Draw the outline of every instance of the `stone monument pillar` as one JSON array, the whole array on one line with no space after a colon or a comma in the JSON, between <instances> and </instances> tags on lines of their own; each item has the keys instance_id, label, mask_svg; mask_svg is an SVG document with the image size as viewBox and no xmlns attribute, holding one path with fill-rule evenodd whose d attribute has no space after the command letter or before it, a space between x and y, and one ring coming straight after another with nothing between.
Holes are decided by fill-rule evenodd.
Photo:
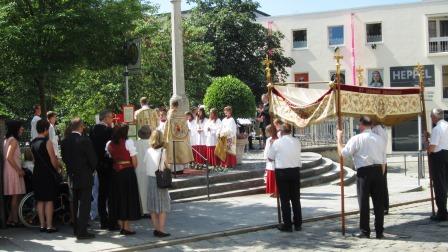
<instances>
[{"instance_id":1,"label":"stone monument pillar","mask_svg":"<svg viewBox=\"0 0 448 252\"><path fill-rule=\"evenodd\" d=\"M189 103L185 91L184 65L183 44L182 20L181 11L181 0L171 0L172 6L171 19L172 59L172 66L173 88L173 95L170 101L174 100L180 100L179 105L179 111L184 112L189 110Z\"/></svg>"}]
</instances>

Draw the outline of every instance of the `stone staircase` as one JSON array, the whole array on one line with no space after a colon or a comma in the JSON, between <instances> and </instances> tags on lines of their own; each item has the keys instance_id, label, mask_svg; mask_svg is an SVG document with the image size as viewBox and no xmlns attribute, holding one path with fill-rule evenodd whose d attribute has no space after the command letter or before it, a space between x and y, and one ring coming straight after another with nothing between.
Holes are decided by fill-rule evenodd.
<instances>
[{"instance_id":1,"label":"stone staircase","mask_svg":"<svg viewBox=\"0 0 448 252\"><path fill-rule=\"evenodd\" d=\"M225 173L210 173L210 199L239 196L264 193L265 192L264 177L264 162L261 158L261 160L243 163L241 167L245 169L236 168L232 169ZM335 163L331 160L323 157L318 153L304 152L302 156L301 183L301 188L330 183L339 183L339 164ZM173 203L187 202L207 199L206 177L205 176L190 177L173 179L173 187L170 191L170 195ZM355 179L355 172L349 168L344 167L344 184L352 183Z\"/></svg>"}]
</instances>

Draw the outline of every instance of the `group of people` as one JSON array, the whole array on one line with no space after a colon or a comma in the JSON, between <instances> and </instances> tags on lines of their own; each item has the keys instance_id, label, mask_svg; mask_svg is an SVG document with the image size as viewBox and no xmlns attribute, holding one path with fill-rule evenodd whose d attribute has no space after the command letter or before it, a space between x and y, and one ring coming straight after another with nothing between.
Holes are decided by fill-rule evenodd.
<instances>
[{"instance_id":1,"label":"group of people","mask_svg":"<svg viewBox=\"0 0 448 252\"><path fill-rule=\"evenodd\" d=\"M376 238L380 239L384 237L383 232L384 214L388 213L389 204L387 188L387 171L386 156L387 134L385 128L380 124L374 124L369 117L363 116L360 120L360 126L361 133L353 137L344 145L342 131L337 131L338 152L345 157L352 157L357 174L357 188L360 211L360 232L357 237L370 237L369 216L369 197L371 197L374 205ZM264 153L266 160L266 192L274 196L279 196L283 223L278 226L279 231L292 232L293 228L297 231L301 231L302 219L300 196L300 170L302 166L300 157L301 153L300 141L291 135L292 126L276 118L272 124L266 127L267 140ZM291 205L293 216L291 219ZM448 123L446 129L448 135Z\"/></svg>"}]
</instances>

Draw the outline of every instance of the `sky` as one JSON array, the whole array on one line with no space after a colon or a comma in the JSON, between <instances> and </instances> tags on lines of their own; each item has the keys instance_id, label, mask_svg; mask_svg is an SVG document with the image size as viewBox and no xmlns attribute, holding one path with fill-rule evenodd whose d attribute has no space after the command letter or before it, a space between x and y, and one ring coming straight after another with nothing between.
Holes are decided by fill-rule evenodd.
<instances>
[{"instance_id":1,"label":"sky","mask_svg":"<svg viewBox=\"0 0 448 252\"><path fill-rule=\"evenodd\" d=\"M272 16L284 15L301 13L305 13L325 11L341 9L345 9L361 7L378 5L395 4L415 2L419 2L421 0L341 0L343 1L337 0L258 0L261 6L260 10ZM160 5L159 13L171 12L171 5L170 0L150 0L150 2ZM187 5L186 0L182 0L182 10L186 10L191 9L191 6Z\"/></svg>"}]
</instances>

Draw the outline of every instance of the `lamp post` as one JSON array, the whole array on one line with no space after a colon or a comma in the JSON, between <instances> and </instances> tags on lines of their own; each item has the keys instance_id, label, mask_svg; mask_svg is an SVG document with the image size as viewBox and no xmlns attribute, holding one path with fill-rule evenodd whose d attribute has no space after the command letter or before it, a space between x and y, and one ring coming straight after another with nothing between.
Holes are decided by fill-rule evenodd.
<instances>
[{"instance_id":1,"label":"lamp post","mask_svg":"<svg viewBox=\"0 0 448 252\"><path fill-rule=\"evenodd\" d=\"M173 95L170 100L180 100L178 110L184 112L189 110L189 103L185 91L184 63L183 46L182 22L181 9L181 0L171 0L172 5L171 20L172 58L172 67L173 89Z\"/></svg>"}]
</instances>

